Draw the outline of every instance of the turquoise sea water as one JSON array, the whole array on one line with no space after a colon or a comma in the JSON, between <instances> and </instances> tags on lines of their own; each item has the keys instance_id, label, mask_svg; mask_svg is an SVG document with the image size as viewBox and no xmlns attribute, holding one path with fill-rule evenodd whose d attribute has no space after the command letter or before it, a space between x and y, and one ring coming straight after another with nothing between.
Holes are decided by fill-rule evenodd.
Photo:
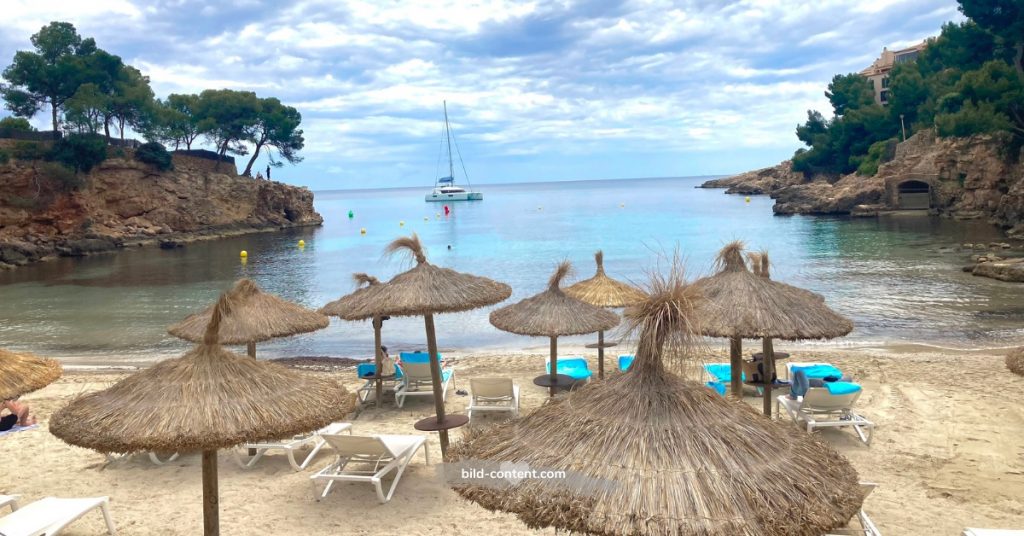
<instances>
[{"instance_id":1,"label":"turquoise sea water","mask_svg":"<svg viewBox=\"0 0 1024 536\"><path fill-rule=\"evenodd\" d=\"M756 249L768 249L773 261L773 278L823 293L831 306L854 320L856 329L845 341L854 345L919 342L955 347L1004 346L1024 340L1024 286L973 277L960 271L969 253L948 250L959 243L1002 240L996 230L981 222L958 222L923 216L896 216L877 219L773 216L770 198L723 195L722 190L694 189L704 179L678 178L568 182L485 186L485 201L451 204L452 213L445 217L442 205L422 201L426 188L318 192L315 205L326 220L321 227L198 243L172 251L145 248L83 259L61 259L0 274L0 346L62 357L68 362L102 364L145 361L184 351L188 345L165 334L167 326L210 303L239 276L252 277L266 290L314 308L353 290L351 273L363 271L385 279L409 267L407 260L382 257L384 246L398 235L418 232L431 262L507 282L515 290L511 302L541 291L556 263L566 258L574 263L576 279L593 275L593 251L603 248L609 275L638 282L678 247L693 278L711 273L715 253L728 241L740 238ZM334 321L327 330L258 345L261 356L310 355L369 355L373 337L369 324ZM437 317L438 337L441 348L516 348L546 345L546 341L507 334L489 326L486 309ZM397 350L423 347L422 319L394 319L385 322L385 344ZM240 264L238 252L248 250L249 262Z\"/></svg>"}]
</instances>

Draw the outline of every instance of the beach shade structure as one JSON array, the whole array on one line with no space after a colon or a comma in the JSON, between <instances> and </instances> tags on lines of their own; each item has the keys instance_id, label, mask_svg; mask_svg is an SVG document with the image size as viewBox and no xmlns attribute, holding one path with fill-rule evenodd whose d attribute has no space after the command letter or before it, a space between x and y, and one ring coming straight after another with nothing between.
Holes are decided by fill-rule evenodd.
<instances>
[{"instance_id":1,"label":"beach shade structure","mask_svg":"<svg viewBox=\"0 0 1024 536\"><path fill-rule=\"evenodd\" d=\"M742 396L742 339L766 338L788 340L830 339L846 335L853 329L852 322L828 307L821 295L779 282L751 272L744 261L743 242L735 241L721 249L717 259L718 273L695 282L693 286L706 298L701 300L699 313L702 334L713 337L724 337L730 339L731 393L737 398ZM765 390L764 414L771 415L771 378L769 372L766 376L769 381L757 384ZM770 371L775 366L770 343L764 358L765 371Z\"/></svg>"},{"instance_id":2,"label":"beach shade structure","mask_svg":"<svg viewBox=\"0 0 1024 536\"><path fill-rule=\"evenodd\" d=\"M357 287L357 291L329 303L319 310L321 314L338 317L344 320L364 320L364 317L354 317L350 316L353 304L359 300L364 294L371 290L370 287L381 283L377 278L364 273L354 273L353 278ZM378 409L382 406L382 386L381 373L383 356L382 343L382 330L383 316L377 314L371 318L374 331L375 359L375 398Z\"/></svg>"},{"instance_id":3,"label":"beach shade structure","mask_svg":"<svg viewBox=\"0 0 1024 536\"><path fill-rule=\"evenodd\" d=\"M387 245L386 254L408 253L415 261L415 266L384 283L367 287L363 293L348 302L346 319L368 319L377 316L423 316L425 328L435 406L435 416L415 423L418 430L439 432L442 457L446 456L448 445L448 429L463 425L469 420L463 415L446 415L445 411L434 321L434 314L467 311L501 302L511 296L511 286L487 278L433 265L428 262L422 245L417 235L399 238Z\"/></svg>"},{"instance_id":4,"label":"beach shade structure","mask_svg":"<svg viewBox=\"0 0 1024 536\"><path fill-rule=\"evenodd\" d=\"M569 262L565 261L559 264L549 281L547 290L516 303L492 311L489 318L491 324L501 330L521 335L550 338L550 372L541 384L546 383L550 388L550 396L554 397L560 383L557 371L557 340L559 336L580 335L611 329L619 324L619 316L615 313L570 296L560 288L561 281L569 273L571 266Z\"/></svg>"},{"instance_id":5,"label":"beach shade structure","mask_svg":"<svg viewBox=\"0 0 1024 536\"><path fill-rule=\"evenodd\" d=\"M238 303L224 294L214 307L203 342L181 357L169 359L129 376L107 389L78 397L53 415L49 424L51 433L70 444L108 453L202 451L204 531L206 535L219 534L217 451L242 444L278 440L313 431L345 417L355 407L355 396L334 381L265 361L260 361L228 351L218 344L220 325L232 315L231 307Z\"/></svg>"},{"instance_id":6,"label":"beach shade structure","mask_svg":"<svg viewBox=\"0 0 1024 536\"><path fill-rule=\"evenodd\" d=\"M619 308L628 306L642 301L646 296L644 292L635 286L616 280L606 275L603 264L603 252L599 249L595 254L597 270L593 277L576 283L566 288L565 293L570 296L595 306L606 308ZM604 339L604 331L600 329L596 346L598 350L598 372L599 378L604 379L604 348L614 346L614 343L605 344Z\"/></svg>"},{"instance_id":7,"label":"beach shade structure","mask_svg":"<svg viewBox=\"0 0 1024 536\"><path fill-rule=\"evenodd\" d=\"M263 291L251 279L240 279L226 295L231 311L223 318L220 333L220 343L225 345L246 344L248 353L252 357L256 356L255 344L275 338L290 336L326 328L330 322L326 316ZM196 343L202 342L216 303L202 311L190 315L180 322L168 328L168 334Z\"/></svg>"},{"instance_id":8,"label":"beach shade structure","mask_svg":"<svg viewBox=\"0 0 1024 536\"><path fill-rule=\"evenodd\" d=\"M517 468L525 472L564 471L564 478L529 478L494 481L467 480L457 472L449 473L449 483L460 495L491 510L512 513L532 529L551 527L573 533L602 535L785 536L820 535L847 524L863 502L855 468L835 450L808 434L797 434L762 416L741 401L725 398L699 384L666 371L665 360L691 361L698 332L693 307L700 296L685 285L681 273L655 277L648 300L625 310L627 323L639 332L636 358L630 370L597 384L586 385L520 418L486 428L468 430L452 449L452 468Z\"/></svg>"},{"instance_id":9,"label":"beach shade structure","mask_svg":"<svg viewBox=\"0 0 1024 536\"><path fill-rule=\"evenodd\" d=\"M57 360L39 357L28 353L16 353L0 349L0 401L12 399L45 387L60 377L62 373L62 367Z\"/></svg>"},{"instance_id":10,"label":"beach shade structure","mask_svg":"<svg viewBox=\"0 0 1024 536\"><path fill-rule=\"evenodd\" d=\"M1006 366L1013 373L1024 376L1024 346L1009 353L1005 359Z\"/></svg>"}]
</instances>

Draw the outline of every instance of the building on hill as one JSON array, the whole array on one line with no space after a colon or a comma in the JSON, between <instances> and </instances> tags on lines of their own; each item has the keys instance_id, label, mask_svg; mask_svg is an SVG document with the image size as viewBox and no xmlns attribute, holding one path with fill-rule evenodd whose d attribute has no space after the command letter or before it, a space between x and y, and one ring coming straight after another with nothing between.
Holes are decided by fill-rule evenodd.
<instances>
[{"instance_id":1,"label":"building on hill","mask_svg":"<svg viewBox=\"0 0 1024 536\"><path fill-rule=\"evenodd\" d=\"M921 51L927 48L930 38L920 43L907 48L896 50L889 50L884 47L880 56L868 67L859 73L866 78L872 83L876 102L883 105L887 104L889 92L889 73L896 65L916 60Z\"/></svg>"}]
</instances>

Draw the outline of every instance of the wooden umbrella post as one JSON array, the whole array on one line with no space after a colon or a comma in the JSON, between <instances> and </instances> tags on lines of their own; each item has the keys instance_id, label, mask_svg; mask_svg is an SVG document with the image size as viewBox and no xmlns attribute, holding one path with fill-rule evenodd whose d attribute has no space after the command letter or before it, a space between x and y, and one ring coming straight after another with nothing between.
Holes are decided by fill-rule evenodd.
<instances>
[{"instance_id":1,"label":"wooden umbrella post","mask_svg":"<svg viewBox=\"0 0 1024 536\"><path fill-rule=\"evenodd\" d=\"M256 358L256 343L253 341L251 341L247 343L247 353L250 357L255 358Z\"/></svg>"},{"instance_id":2,"label":"wooden umbrella post","mask_svg":"<svg viewBox=\"0 0 1024 536\"><path fill-rule=\"evenodd\" d=\"M550 359L551 363L550 378L550 397L554 398L556 393L557 377L557 337L552 336L550 339Z\"/></svg>"},{"instance_id":3,"label":"wooden umbrella post","mask_svg":"<svg viewBox=\"0 0 1024 536\"><path fill-rule=\"evenodd\" d=\"M599 369L599 379L604 379L604 334L603 330L598 331L598 351L599 363L598 361Z\"/></svg>"},{"instance_id":4,"label":"wooden umbrella post","mask_svg":"<svg viewBox=\"0 0 1024 536\"><path fill-rule=\"evenodd\" d=\"M437 347L433 315L428 313L424 316L430 367L431 371L433 392L434 396L436 416L438 424L443 423L445 416L445 410L442 387L440 364L438 358ZM449 442L448 431L445 429L439 430L441 451L443 459L447 459L447 450Z\"/></svg>"},{"instance_id":5,"label":"wooden umbrella post","mask_svg":"<svg viewBox=\"0 0 1024 536\"><path fill-rule=\"evenodd\" d=\"M382 406L382 382L381 377L382 361L383 357L381 348L382 344L382 320L380 316L374 316L372 321L374 329L375 357L375 388L376 406L379 410Z\"/></svg>"},{"instance_id":6,"label":"wooden umbrella post","mask_svg":"<svg viewBox=\"0 0 1024 536\"><path fill-rule=\"evenodd\" d=\"M742 339L738 337L732 337L730 340L730 357L731 379L731 394L738 399L742 399Z\"/></svg>"},{"instance_id":7,"label":"wooden umbrella post","mask_svg":"<svg viewBox=\"0 0 1024 536\"><path fill-rule=\"evenodd\" d=\"M764 356L763 363L763 367L764 371L763 376L764 385L763 392L763 411L766 416L772 417L772 386L775 367L774 352L771 338L767 337L763 339L763 352Z\"/></svg>"},{"instance_id":8,"label":"wooden umbrella post","mask_svg":"<svg viewBox=\"0 0 1024 536\"><path fill-rule=\"evenodd\" d=\"M219 506L217 454L217 450L203 450L202 455L202 482L203 496L204 536L219 536Z\"/></svg>"}]
</instances>

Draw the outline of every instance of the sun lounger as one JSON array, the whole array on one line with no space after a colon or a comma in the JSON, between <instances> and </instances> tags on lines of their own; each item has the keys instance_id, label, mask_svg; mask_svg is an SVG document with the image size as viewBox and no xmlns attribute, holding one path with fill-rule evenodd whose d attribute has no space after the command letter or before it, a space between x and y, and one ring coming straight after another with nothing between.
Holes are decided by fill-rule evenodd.
<instances>
[{"instance_id":1,"label":"sun lounger","mask_svg":"<svg viewBox=\"0 0 1024 536\"><path fill-rule=\"evenodd\" d=\"M402 363L395 368L402 368L402 381L395 393L396 405L401 408L404 404L406 396L433 396L432 379L429 362L408 362L403 359ZM442 399L446 401L448 387L454 376L454 367L446 367L441 370L442 390Z\"/></svg>"},{"instance_id":2,"label":"sun lounger","mask_svg":"<svg viewBox=\"0 0 1024 536\"><path fill-rule=\"evenodd\" d=\"M512 378L471 378L470 382L471 390L471 399L467 412L471 421L474 411L486 411L511 412L513 416L518 416L519 410L519 387L513 383Z\"/></svg>"},{"instance_id":3,"label":"sun lounger","mask_svg":"<svg viewBox=\"0 0 1024 536\"><path fill-rule=\"evenodd\" d=\"M18 506L17 502L20 496L14 495L0 495L0 508L10 506L10 509L13 511L17 510Z\"/></svg>"},{"instance_id":4,"label":"sun lounger","mask_svg":"<svg viewBox=\"0 0 1024 536\"><path fill-rule=\"evenodd\" d=\"M581 357L572 357L574 358L559 359L557 362L557 373L569 376L575 380L579 381L589 379L592 375L592 371L590 371L586 360ZM546 364L546 370L550 375L551 369L551 364L549 359Z\"/></svg>"},{"instance_id":5,"label":"sun lounger","mask_svg":"<svg viewBox=\"0 0 1024 536\"><path fill-rule=\"evenodd\" d=\"M817 379L822 380L827 377L842 378L843 374L841 370L833 365L828 363L795 362L793 363L787 363L785 368L787 375L786 379L790 380L797 369L803 370L808 379Z\"/></svg>"},{"instance_id":6,"label":"sun lounger","mask_svg":"<svg viewBox=\"0 0 1024 536\"><path fill-rule=\"evenodd\" d=\"M379 435L375 436L325 435L321 436L338 453L335 461L310 477L319 498L325 498L335 482L366 482L374 485L379 502L385 503L390 500L404 471L410 463L415 452L422 447L425 460L429 465L429 456L426 444L426 437L410 435ZM383 480L394 471L393 479L385 494L383 487ZM316 487L316 483L327 481L321 494Z\"/></svg>"},{"instance_id":7,"label":"sun lounger","mask_svg":"<svg viewBox=\"0 0 1024 536\"><path fill-rule=\"evenodd\" d=\"M375 380L374 375L376 371L376 367L374 363L362 363L357 365L356 371L359 378L365 380L365 383L358 389L357 394L360 402L366 402L369 398L371 393L375 393ZM383 391L394 391L398 382L400 382L402 375L401 369L396 366L395 373L393 378L382 380Z\"/></svg>"},{"instance_id":8,"label":"sun lounger","mask_svg":"<svg viewBox=\"0 0 1024 536\"><path fill-rule=\"evenodd\" d=\"M880 532L876 526L866 513L862 507L858 512L857 518L861 527L860 529L851 528L839 529L826 536L850 535L865 536L881 536ZM861 488L864 492L865 498L877 487L877 483L861 482L860 484Z\"/></svg>"},{"instance_id":9,"label":"sun lounger","mask_svg":"<svg viewBox=\"0 0 1024 536\"><path fill-rule=\"evenodd\" d=\"M620 371L625 372L630 368L632 364L635 359L635 355L620 355L618 358L618 366Z\"/></svg>"},{"instance_id":10,"label":"sun lounger","mask_svg":"<svg viewBox=\"0 0 1024 536\"><path fill-rule=\"evenodd\" d=\"M731 381L731 365L728 363L709 363L704 365L705 372L709 375L710 379L709 381L719 382L728 385ZM741 373L741 381L746 381L746 377L745 373Z\"/></svg>"},{"instance_id":11,"label":"sun lounger","mask_svg":"<svg viewBox=\"0 0 1024 536\"><path fill-rule=\"evenodd\" d=\"M1002 529L965 528L961 536L1024 536L1024 530Z\"/></svg>"},{"instance_id":12,"label":"sun lounger","mask_svg":"<svg viewBox=\"0 0 1024 536\"><path fill-rule=\"evenodd\" d=\"M326 443L322 437L323 434L339 434L346 431L350 434L352 425L348 423L334 423L309 434L298 435L288 440L265 442L246 444L234 450L236 462L243 468L247 469L253 467L267 452L275 450L282 450L286 452L289 463L295 471L301 471L307 468L309 464ZM311 448L310 452L300 464L295 458L295 451L306 448Z\"/></svg>"},{"instance_id":13,"label":"sun lounger","mask_svg":"<svg viewBox=\"0 0 1024 536\"><path fill-rule=\"evenodd\" d=\"M787 394L777 396L776 413L780 406L784 407L794 423L804 424L809 433L818 428L841 427L852 427L860 438L866 445L870 444L874 424L864 417L854 412L851 408L863 391L859 385L847 382L828 382L825 387L809 388L805 396L794 399Z\"/></svg>"},{"instance_id":14,"label":"sun lounger","mask_svg":"<svg viewBox=\"0 0 1024 536\"><path fill-rule=\"evenodd\" d=\"M7 536L52 536L58 534L67 526L95 509L99 509L104 517L109 535L115 535L116 531L109 510L109 501L107 497L85 498L66 498L46 497L22 507L0 519L0 534Z\"/></svg>"},{"instance_id":15,"label":"sun lounger","mask_svg":"<svg viewBox=\"0 0 1024 536\"><path fill-rule=\"evenodd\" d=\"M152 452L145 453L153 464L157 465L161 465L175 461L179 457L179 453L163 454ZM137 453L127 454L115 454L107 453L105 456L108 462L112 463L126 460Z\"/></svg>"}]
</instances>

